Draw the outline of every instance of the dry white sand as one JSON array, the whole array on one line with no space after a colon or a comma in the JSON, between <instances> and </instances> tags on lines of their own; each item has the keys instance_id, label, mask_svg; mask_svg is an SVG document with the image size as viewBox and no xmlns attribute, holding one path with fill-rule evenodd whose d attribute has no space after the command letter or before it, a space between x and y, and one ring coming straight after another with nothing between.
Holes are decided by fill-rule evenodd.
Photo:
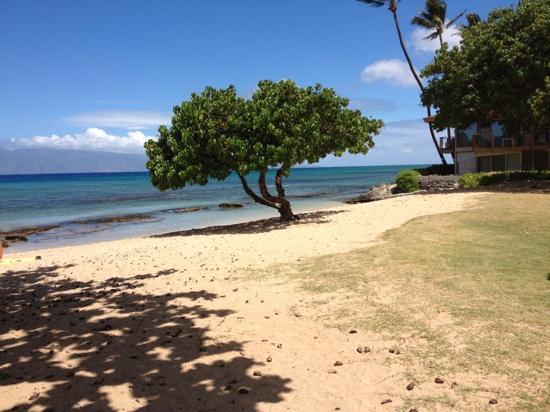
<instances>
[{"instance_id":1,"label":"dry white sand","mask_svg":"<svg viewBox=\"0 0 550 412\"><path fill-rule=\"evenodd\" d=\"M10 263L0 265L1 320L0 337L0 411L19 406L23 410L84 410L279 411L347 411L394 410L400 403L395 399L396 387L405 394L407 382L401 366L387 362L387 348L393 343L380 341L366 330L351 334L329 328L313 320L307 309L308 296L293 285L273 279L251 280L249 274L256 269L268 269L271 264L295 262L305 258L363 248L371 244L384 232L419 216L456 211L475 204L481 193L455 193L404 197L378 202L338 207L320 223L299 224L280 230L258 233L159 238L140 238L15 254L7 254ZM357 353L356 348L362 345L371 346L374 350L367 355ZM382 406L380 402L394 394L394 403ZM39 253L42 260L33 259Z\"/></svg>"}]
</instances>

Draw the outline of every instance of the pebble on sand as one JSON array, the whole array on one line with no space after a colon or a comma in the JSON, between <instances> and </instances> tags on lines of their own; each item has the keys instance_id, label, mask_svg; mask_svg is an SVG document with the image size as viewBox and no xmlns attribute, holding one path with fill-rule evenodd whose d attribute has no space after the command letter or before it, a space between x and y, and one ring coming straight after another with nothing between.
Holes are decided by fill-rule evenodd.
<instances>
[{"instance_id":1,"label":"pebble on sand","mask_svg":"<svg viewBox=\"0 0 550 412\"><path fill-rule=\"evenodd\" d=\"M239 387L238 392L238 393L242 395L250 393L250 389L246 387L242 386L244 387Z\"/></svg>"},{"instance_id":2,"label":"pebble on sand","mask_svg":"<svg viewBox=\"0 0 550 412\"><path fill-rule=\"evenodd\" d=\"M443 384L444 382L444 380L438 377L436 378L435 378L434 382L438 384Z\"/></svg>"},{"instance_id":3,"label":"pebble on sand","mask_svg":"<svg viewBox=\"0 0 550 412\"><path fill-rule=\"evenodd\" d=\"M381 405L384 405L392 402L392 400L390 399L385 399L387 400L383 400L381 403Z\"/></svg>"},{"instance_id":4,"label":"pebble on sand","mask_svg":"<svg viewBox=\"0 0 550 412\"><path fill-rule=\"evenodd\" d=\"M489 399L489 404L492 404L493 405L498 403L499 402L495 399L491 399L490 401Z\"/></svg>"},{"instance_id":5,"label":"pebble on sand","mask_svg":"<svg viewBox=\"0 0 550 412\"><path fill-rule=\"evenodd\" d=\"M336 361L334 364L334 366L338 367L339 366L343 366L343 363L340 361Z\"/></svg>"},{"instance_id":6,"label":"pebble on sand","mask_svg":"<svg viewBox=\"0 0 550 412\"><path fill-rule=\"evenodd\" d=\"M415 386L414 383L411 383L407 385L406 389L410 391L414 389Z\"/></svg>"}]
</instances>

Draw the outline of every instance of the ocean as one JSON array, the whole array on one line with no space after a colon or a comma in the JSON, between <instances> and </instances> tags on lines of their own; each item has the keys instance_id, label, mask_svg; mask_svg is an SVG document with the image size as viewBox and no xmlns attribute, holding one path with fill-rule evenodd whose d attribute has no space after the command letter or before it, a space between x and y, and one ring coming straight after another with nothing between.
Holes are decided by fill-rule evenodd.
<instances>
[{"instance_id":1,"label":"ocean","mask_svg":"<svg viewBox=\"0 0 550 412\"><path fill-rule=\"evenodd\" d=\"M213 181L204 186L189 186L179 190L161 192L152 186L147 173L137 172L133 173L104 173L0 176L0 232L35 226L56 225L54 229L29 236L27 242L14 243L7 251L22 251L165 233L172 231L240 222L278 216L275 210L254 203L243 191L237 176L233 175L223 182ZM345 200L366 191L373 185L392 181L400 170L419 166L404 165L398 166L343 167L335 168L295 168L284 182L287 195L292 204L294 212L316 210L340 204ZM145 214L148 219L131 222L101 222L96 219L130 214ZM244 207L236 209L224 209L217 206L222 203L239 203ZM203 208L192 213L174 213L177 208ZM249 184L255 188L257 176L253 174L249 176ZM273 173L269 172L268 181L273 182Z\"/></svg>"}]
</instances>

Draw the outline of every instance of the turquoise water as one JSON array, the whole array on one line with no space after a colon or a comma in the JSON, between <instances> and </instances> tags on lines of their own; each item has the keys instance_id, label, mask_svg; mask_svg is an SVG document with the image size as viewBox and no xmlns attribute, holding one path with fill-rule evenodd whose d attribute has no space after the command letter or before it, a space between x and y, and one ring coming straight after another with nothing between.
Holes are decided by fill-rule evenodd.
<instances>
[{"instance_id":1,"label":"turquoise water","mask_svg":"<svg viewBox=\"0 0 550 412\"><path fill-rule=\"evenodd\" d=\"M30 237L28 242L14 245L9 251L34 249L164 233L170 231L241 222L254 219L277 216L276 211L254 203L244 192L237 177L232 175L224 182L214 181L205 186L191 186L175 191L160 192L152 186L146 173L103 173L99 174L71 174L0 176L0 232L23 227L52 224L62 224L61 228ZM334 168L295 168L285 182L286 192L295 212L318 209L339 204L345 199L366 191L372 185L393 181L397 172L411 165ZM123 215L133 213L146 213L152 215L152 220L147 222L95 225L69 224L73 220ZM208 208L197 212L177 214L170 209L198 206ZM217 206L221 203L240 203L245 206L241 209L222 209ZM257 177L253 173L249 178L249 183L253 188ZM268 181L273 181L273 173L269 174Z\"/></svg>"}]
</instances>

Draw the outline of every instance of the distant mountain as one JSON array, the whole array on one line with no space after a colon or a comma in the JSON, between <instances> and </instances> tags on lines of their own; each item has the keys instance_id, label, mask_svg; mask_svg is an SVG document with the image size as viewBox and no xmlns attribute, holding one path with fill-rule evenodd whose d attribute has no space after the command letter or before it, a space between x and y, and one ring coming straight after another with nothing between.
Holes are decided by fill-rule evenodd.
<instances>
[{"instance_id":1,"label":"distant mountain","mask_svg":"<svg viewBox=\"0 0 550 412\"><path fill-rule=\"evenodd\" d=\"M145 170L146 156L137 154L128 154L93 151L42 149L18 149L16 150L0 150L0 175L13 174L36 174L59 173L81 173L104 172L129 172Z\"/></svg>"}]
</instances>

